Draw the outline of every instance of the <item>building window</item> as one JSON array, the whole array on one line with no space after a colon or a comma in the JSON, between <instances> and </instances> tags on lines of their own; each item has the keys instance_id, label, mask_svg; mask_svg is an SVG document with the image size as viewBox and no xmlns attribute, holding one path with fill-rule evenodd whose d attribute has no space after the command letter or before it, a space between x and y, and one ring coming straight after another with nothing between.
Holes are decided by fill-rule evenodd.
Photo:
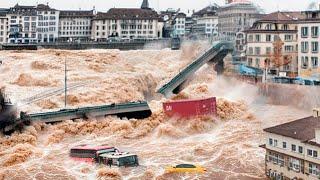
<instances>
[{"instance_id":1,"label":"building window","mask_svg":"<svg viewBox=\"0 0 320 180\"><path fill-rule=\"evenodd\" d=\"M271 35L266 35L266 40L267 42L271 42Z\"/></svg>"},{"instance_id":2,"label":"building window","mask_svg":"<svg viewBox=\"0 0 320 180\"><path fill-rule=\"evenodd\" d=\"M261 53L261 48L259 47L255 47L255 55L260 55Z\"/></svg>"},{"instance_id":3,"label":"building window","mask_svg":"<svg viewBox=\"0 0 320 180\"><path fill-rule=\"evenodd\" d=\"M285 52L293 52L294 47L292 46L285 46Z\"/></svg>"},{"instance_id":4,"label":"building window","mask_svg":"<svg viewBox=\"0 0 320 180\"><path fill-rule=\"evenodd\" d=\"M281 166L284 166L284 158L283 156L276 153L269 152L267 159L267 161L272 162L275 164L277 164Z\"/></svg>"},{"instance_id":5,"label":"building window","mask_svg":"<svg viewBox=\"0 0 320 180\"><path fill-rule=\"evenodd\" d=\"M286 24L285 23L282 27L282 30L288 30L289 28L290 27Z\"/></svg>"},{"instance_id":6,"label":"building window","mask_svg":"<svg viewBox=\"0 0 320 180\"><path fill-rule=\"evenodd\" d=\"M272 24L267 24L265 28L267 30L271 30L272 28Z\"/></svg>"},{"instance_id":7,"label":"building window","mask_svg":"<svg viewBox=\"0 0 320 180\"><path fill-rule=\"evenodd\" d=\"M251 47L249 47L249 52L248 53L249 55L253 55L253 48Z\"/></svg>"},{"instance_id":8,"label":"building window","mask_svg":"<svg viewBox=\"0 0 320 180\"><path fill-rule=\"evenodd\" d=\"M287 147L287 143L285 142L283 142L283 148L286 149Z\"/></svg>"},{"instance_id":9,"label":"building window","mask_svg":"<svg viewBox=\"0 0 320 180\"><path fill-rule=\"evenodd\" d=\"M301 27L301 37L308 37L308 27Z\"/></svg>"},{"instance_id":10,"label":"building window","mask_svg":"<svg viewBox=\"0 0 320 180\"><path fill-rule=\"evenodd\" d=\"M309 163L309 173L313 175L320 176L319 166L315 165L316 164Z\"/></svg>"},{"instance_id":11,"label":"building window","mask_svg":"<svg viewBox=\"0 0 320 180\"><path fill-rule=\"evenodd\" d=\"M256 67L259 68L260 66L260 59L258 58L256 58ZM277 146L277 140L274 140L274 146Z\"/></svg>"},{"instance_id":12,"label":"building window","mask_svg":"<svg viewBox=\"0 0 320 180\"><path fill-rule=\"evenodd\" d=\"M312 150L308 149L307 152L308 156L310 156L316 158L318 157L317 152L316 150Z\"/></svg>"},{"instance_id":13,"label":"building window","mask_svg":"<svg viewBox=\"0 0 320 180\"><path fill-rule=\"evenodd\" d=\"M248 58L248 66L252 66L252 58ZM271 145L272 145L272 139L269 139L269 144ZM270 142L270 140L271 140L271 141ZM271 143L271 144L270 144L270 143Z\"/></svg>"},{"instance_id":14,"label":"building window","mask_svg":"<svg viewBox=\"0 0 320 180\"><path fill-rule=\"evenodd\" d=\"M298 147L299 153L301 153L302 155L303 151L303 147L301 146Z\"/></svg>"},{"instance_id":15,"label":"building window","mask_svg":"<svg viewBox=\"0 0 320 180\"><path fill-rule=\"evenodd\" d=\"M319 30L317 26L313 26L315 27L311 27L311 33L312 37L318 37L319 33Z\"/></svg>"},{"instance_id":16,"label":"building window","mask_svg":"<svg viewBox=\"0 0 320 180\"><path fill-rule=\"evenodd\" d=\"M308 42L301 42L301 52L303 53L307 53L308 51Z\"/></svg>"},{"instance_id":17,"label":"building window","mask_svg":"<svg viewBox=\"0 0 320 180\"><path fill-rule=\"evenodd\" d=\"M266 54L269 55L271 54L271 47L266 47Z\"/></svg>"},{"instance_id":18,"label":"building window","mask_svg":"<svg viewBox=\"0 0 320 180\"><path fill-rule=\"evenodd\" d=\"M296 145L293 145L292 143L292 151L296 152L294 151L296 151Z\"/></svg>"},{"instance_id":19,"label":"building window","mask_svg":"<svg viewBox=\"0 0 320 180\"><path fill-rule=\"evenodd\" d=\"M260 35L257 35L255 36L256 42L260 42Z\"/></svg>"},{"instance_id":20,"label":"building window","mask_svg":"<svg viewBox=\"0 0 320 180\"><path fill-rule=\"evenodd\" d=\"M292 41L293 39L293 35L285 35L285 41Z\"/></svg>"},{"instance_id":21,"label":"building window","mask_svg":"<svg viewBox=\"0 0 320 180\"><path fill-rule=\"evenodd\" d=\"M302 56L301 59L301 65L303 69L307 69L309 64L308 63L308 57L306 56L307 57Z\"/></svg>"},{"instance_id":22,"label":"building window","mask_svg":"<svg viewBox=\"0 0 320 180\"><path fill-rule=\"evenodd\" d=\"M273 139L271 138L269 138L269 145L273 146Z\"/></svg>"},{"instance_id":23,"label":"building window","mask_svg":"<svg viewBox=\"0 0 320 180\"><path fill-rule=\"evenodd\" d=\"M253 42L253 35L249 35L248 38L248 42Z\"/></svg>"},{"instance_id":24,"label":"building window","mask_svg":"<svg viewBox=\"0 0 320 180\"><path fill-rule=\"evenodd\" d=\"M297 172L300 172L300 167L301 169L300 162L298 159L293 158L289 158L289 168Z\"/></svg>"},{"instance_id":25,"label":"building window","mask_svg":"<svg viewBox=\"0 0 320 180\"><path fill-rule=\"evenodd\" d=\"M312 66L313 68L317 68L318 66L318 57L311 57Z\"/></svg>"},{"instance_id":26,"label":"building window","mask_svg":"<svg viewBox=\"0 0 320 180\"><path fill-rule=\"evenodd\" d=\"M313 53L317 53L318 51L318 42L311 42L312 47L312 51Z\"/></svg>"}]
</instances>

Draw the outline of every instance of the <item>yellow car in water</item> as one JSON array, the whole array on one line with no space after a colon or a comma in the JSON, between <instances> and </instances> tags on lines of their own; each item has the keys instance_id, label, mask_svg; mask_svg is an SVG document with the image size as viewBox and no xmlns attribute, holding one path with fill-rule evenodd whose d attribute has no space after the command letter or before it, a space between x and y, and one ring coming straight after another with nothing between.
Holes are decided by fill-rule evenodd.
<instances>
[{"instance_id":1,"label":"yellow car in water","mask_svg":"<svg viewBox=\"0 0 320 180\"><path fill-rule=\"evenodd\" d=\"M166 173L205 173L206 171L206 169L200 166L198 166L190 164L179 164L179 165L168 167L166 169Z\"/></svg>"}]
</instances>

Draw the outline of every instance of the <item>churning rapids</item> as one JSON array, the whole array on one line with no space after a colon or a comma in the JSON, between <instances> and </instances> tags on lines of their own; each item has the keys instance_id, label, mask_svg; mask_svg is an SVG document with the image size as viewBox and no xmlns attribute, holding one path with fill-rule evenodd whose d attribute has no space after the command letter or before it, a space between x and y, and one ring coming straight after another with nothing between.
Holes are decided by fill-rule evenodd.
<instances>
[{"instance_id":1,"label":"churning rapids","mask_svg":"<svg viewBox=\"0 0 320 180\"><path fill-rule=\"evenodd\" d=\"M173 98L177 99L207 97L214 96L218 97L218 117L205 117L190 119L169 119L164 116L161 104L168 99L154 94L155 90L177 73L208 46L203 43L184 44L181 51L161 50L146 50L121 52L117 50L96 50L74 51L52 50L26 51L1 51L0 56L3 63L0 67L0 87L4 88L13 101L17 103L19 110L30 112L38 112L55 110L63 107L64 101L63 89L64 77L64 60L68 65L68 84L77 86L69 90L67 98L68 107L108 104L116 102L124 102L147 99L153 112L152 116L144 120L121 121L114 117L108 117L104 119L91 119L87 121L69 121L51 125L37 123L25 128L22 133L16 133L9 137L0 136L0 179L138 179L264 179L264 150L258 147L264 143L263 128L290 121L311 114L307 111L292 107L275 105L258 95L258 90L255 86L222 77L216 77L212 65L207 65L200 69L190 81L185 90ZM141 166L132 168L107 168L103 166L86 164L73 161L68 157L69 149L80 144L106 144L117 147L122 150L138 154ZM191 163L201 165L207 168L208 172L204 174L168 174L164 172L164 167L180 163ZM48 97L28 104L23 100L41 93L47 93Z\"/></svg>"}]
</instances>

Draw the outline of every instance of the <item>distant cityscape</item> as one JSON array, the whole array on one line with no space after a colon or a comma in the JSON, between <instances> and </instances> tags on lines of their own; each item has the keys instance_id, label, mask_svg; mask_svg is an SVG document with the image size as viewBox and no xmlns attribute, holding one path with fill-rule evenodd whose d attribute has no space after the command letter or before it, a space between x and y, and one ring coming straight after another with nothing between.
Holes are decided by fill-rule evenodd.
<instances>
[{"instance_id":1,"label":"distant cityscape","mask_svg":"<svg viewBox=\"0 0 320 180\"><path fill-rule=\"evenodd\" d=\"M216 4L210 5L198 11L191 11L184 13L177 9L168 9L164 11L157 12L149 6L148 0L143 0L140 8L112 8L104 12L97 12L94 8L90 10L58 10L51 7L47 4L40 4L33 6L26 6L17 4L13 7L0 9L0 43L22 43L26 44L33 43L42 43L84 41L104 41L118 39L124 40L147 39L157 39L174 37L178 36L192 38L193 35L203 37L218 36L219 34L228 35L234 35L238 32L249 28L257 20L261 17L261 11L251 3L245 1L241 2L227 1L225 6L220 7Z\"/></svg>"},{"instance_id":2,"label":"distant cityscape","mask_svg":"<svg viewBox=\"0 0 320 180\"><path fill-rule=\"evenodd\" d=\"M90 10L58 10L51 7L47 4L39 4L35 6L25 6L17 4L7 9L0 9L0 44L34 44L63 42L67 43L74 42L100 42L152 40L177 37L190 40L228 37L234 40L236 48L232 59L239 64L244 64L250 67L265 71L264 78L275 76L280 77L300 77L320 80L319 71L319 30L320 20L319 6L315 3L311 4L308 11L298 12L276 12L264 15L261 8L246 0L227 0L223 6L212 4L198 11L189 11L184 13L177 9L169 9L157 12L150 6L148 0L143 0L140 8L112 8L104 12L97 12L94 8Z\"/></svg>"}]
</instances>

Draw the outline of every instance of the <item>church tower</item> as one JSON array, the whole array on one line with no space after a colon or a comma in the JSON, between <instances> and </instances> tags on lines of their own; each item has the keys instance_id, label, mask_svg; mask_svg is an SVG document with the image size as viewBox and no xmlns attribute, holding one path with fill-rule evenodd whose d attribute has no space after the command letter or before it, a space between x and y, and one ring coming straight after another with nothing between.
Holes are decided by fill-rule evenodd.
<instances>
[{"instance_id":1,"label":"church tower","mask_svg":"<svg viewBox=\"0 0 320 180\"><path fill-rule=\"evenodd\" d=\"M150 9L149 6L149 4L148 0L143 0L141 7L141 9Z\"/></svg>"}]
</instances>

